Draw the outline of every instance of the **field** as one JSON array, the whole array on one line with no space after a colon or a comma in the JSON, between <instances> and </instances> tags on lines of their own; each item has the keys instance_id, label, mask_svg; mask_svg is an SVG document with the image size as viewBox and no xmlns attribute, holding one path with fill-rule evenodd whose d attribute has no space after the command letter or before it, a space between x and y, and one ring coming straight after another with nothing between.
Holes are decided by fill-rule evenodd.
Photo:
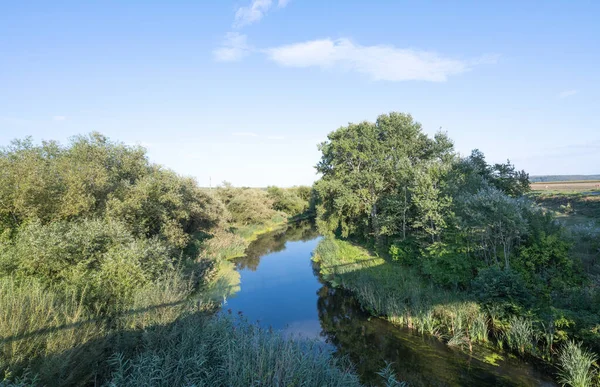
<instances>
[{"instance_id":1,"label":"field","mask_svg":"<svg viewBox=\"0 0 600 387\"><path fill-rule=\"evenodd\" d=\"M580 192L591 191L600 191L600 180L592 180L588 181L570 181L548 182L540 182L531 184L531 189L535 191L559 191L563 192L568 191Z\"/></svg>"}]
</instances>

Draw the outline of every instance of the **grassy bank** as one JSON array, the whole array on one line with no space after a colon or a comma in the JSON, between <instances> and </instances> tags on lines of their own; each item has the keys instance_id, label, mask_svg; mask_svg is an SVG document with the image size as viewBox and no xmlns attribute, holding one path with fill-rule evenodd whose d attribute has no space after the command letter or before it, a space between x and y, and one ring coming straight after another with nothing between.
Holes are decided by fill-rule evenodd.
<instances>
[{"instance_id":1,"label":"grassy bank","mask_svg":"<svg viewBox=\"0 0 600 387\"><path fill-rule=\"evenodd\" d=\"M243 386L248 385L290 386L303 385L357 386L359 382L350 365L343 361L334 359L313 342L287 340L277 334L231 318L210 315L211 306L197 299L189 300L190 288L175 278L140 295L131 310L115 319L110 319L87 313L77 298L70 295L50 292L35 283L3 279L0 283L0 368L5 371L0 386L69 385L147 386L211 385Z\"/></svg>"},{"instance_id":2,"label":"grassy bank","mask_svg":"<svg viewBox=\"0 0 600 387\"><path fill-rule=\"evenodd\" d=\"M334 286L340 286L353 291L362 306L375 316L380 316L397 325L414 329L421 333L436 336L448 345L472 352L478 356L477 345L508 351L510 356L540 359L559 366L561 377L567 385L578 385L577 380L586 379L598 384L595 356L583 348L570 359L569 351L564 349L576 344L564 337L561 341L557 336L558 328L546 326L531 315L509 315L501 307L494 305L483 306L467 292L445 290L424 279L415 269L375 256L365 249L349 242L331 238L324 238L316 249L313 259L318 262L321 275ZM483 357L482 360L493 363L495 359ZM570 375L566 379L561 375Z\"/></svg>"}]
</instances>

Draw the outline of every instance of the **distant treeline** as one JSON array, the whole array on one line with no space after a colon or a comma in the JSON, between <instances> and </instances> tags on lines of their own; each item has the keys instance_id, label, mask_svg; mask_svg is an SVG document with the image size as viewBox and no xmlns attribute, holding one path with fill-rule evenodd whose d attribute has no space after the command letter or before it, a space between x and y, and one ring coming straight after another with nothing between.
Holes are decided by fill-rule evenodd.
<instances>
[{"instance_id":1,"label":"distant treeline","mask_svg":"<svg viewBox=\"0 0 600 387\"><path fill-rule=\"evenodd\" d=\"M532 183L545 182L581 181L587 181L600 180L600 174L596 175L552 175L534 176L530 176L530 180Z\"/></svg>"}]
</instances>

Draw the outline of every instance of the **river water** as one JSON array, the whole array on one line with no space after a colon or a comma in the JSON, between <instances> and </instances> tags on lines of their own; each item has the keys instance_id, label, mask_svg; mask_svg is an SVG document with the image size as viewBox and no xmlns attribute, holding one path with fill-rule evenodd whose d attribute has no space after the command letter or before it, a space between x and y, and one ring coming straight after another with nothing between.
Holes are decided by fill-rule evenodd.
<instances>
[{"instance_id":1,"label":"river water","mask_svg":"<svg viewBox=\"0 0 600 387\"><path fill-rule=\"evenodd\" d=\"M450 348L435 338L421 336L408 330L396 327L384 320L370 316L362 310L350 292L329 286L321 280L311 259L312 253L321 238L311 224L307 222L292 225L275 232L263 235L249 246L246 256L234 261L241 278L240 290L223 302L223 310L241 314L249 321L281 331L287 335L322 341L324 347L333 350L336 355L346 356L354 363L363 382L370 385L380 385L382 380L376 373L390 362L399 380L407 381L414 386L555 386L551 379L527 363L513 359L509 359L504 355L499 359L491 353L479 352L479 359ZM488 361L479 360L487 357Z\"/></svg>"}]
</instances>

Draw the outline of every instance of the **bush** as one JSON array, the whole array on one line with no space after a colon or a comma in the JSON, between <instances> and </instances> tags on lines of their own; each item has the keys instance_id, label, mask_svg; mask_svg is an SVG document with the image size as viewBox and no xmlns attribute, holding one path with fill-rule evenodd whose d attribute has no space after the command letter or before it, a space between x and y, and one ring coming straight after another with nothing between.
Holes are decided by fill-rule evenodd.
<instances>
[{"instance_id":1,"label":"bush","mask_svg":"<svg viewBox=\"0 0 600 387\"><path fill-rule=\"evenodd\" d=\"M267 192L257 189L243 188L233 189L233 195L227 203L227 208L231 215L234 222L240 225L259 224L266 224L278 213L272 208L273 202L268 196Z\"/></svg>"},{"instance_id":2,"label":"bush","mask_svg":"<svg viewBox=\"0 0 600 387\"><path fill-rule=\"evenodd\" d=\"M125 222L135 236L149 238L155 236L159 236L178 248L183 248L189 243L191 234L200 231L212 230L223 225L226 219L225 207L208 192L200 189L193 179L183 178L170 171L153 166L150 173L118 191L111 194L107 206L107 218Z\"/></svg>"},{"instance_id":3,"label":"bush","mask_svg":"<svg viewBox=\"0 0 600 387\"><path fill-rule=\"evenodd\" d=\"M422 268L424 273L429 276L436 283L443 286L456 288L459 287L463 288L467 286L471 280L474 267L474 263L467 254L459 251L460 249L454 246L447 245L440 242L437 242L426 248L422 258Z\"/></svg>"},{"instance_id":4,"label":"bush","mask_svg":"<svg viewBox=\"0 0 600 387\"><path fill-rule=\"evenodd\" d=\"M508 308L519 308L530 304L531 297L523 280L519 274L511 270L503 270L495 266L480 270L477 276L472 282L472 291L479 300L488 305L495 304L503 305Z\"/></svg>"},{"instance_id":5,"label":"bush","mask_svg":"<svg viewBox=\"0 0 600 387\"><path fill-rule=\"evenodd\" d=\"M0 275L12 275L18 278L36 278L47 286L73 289L82 296L87 307L118 309L127 305L131 300L136 289L140 288L156 280L166 272L173 270L174 265L171 250L165 243L157 239L138 239L133 237L122 223L103 220L85 220L74 222L56 222L45 225L35 222L20 228L12 243L3 246L0 250L0 267L3 271Z\"/></svg>"},{"instance_id":6,"label":"bush","mask_svg":"<svg viewBox=\"0 0 600 387\"><path fill-rule=\"evenodd\" d=\"M554 290L562 290L582 282L582 276L577 274L574 268L573 260L569 255L570 244L563 240L559 234L545 235L543 232L537 239L532 241L521 249L514 261L514 267L521 275L531 289L538 289L542 291L545 296L549 296L550 292Z\"/></svg>"},{"instance_id":7,"label":"bush","mask_svg":"<svg viewBox=\"0 0 600 387\"><path fill-rule=\"evenodd\" d=\"M305 192L294 189L284 189L272 186L267 188L268 197L273 201L273 208L278 211L284 212L291 217L300 215L304 213L308 210L310 196L307 200L301 197L296 193L298 192L302 195L306 194Z\"/></svg>"}]
</instances>

